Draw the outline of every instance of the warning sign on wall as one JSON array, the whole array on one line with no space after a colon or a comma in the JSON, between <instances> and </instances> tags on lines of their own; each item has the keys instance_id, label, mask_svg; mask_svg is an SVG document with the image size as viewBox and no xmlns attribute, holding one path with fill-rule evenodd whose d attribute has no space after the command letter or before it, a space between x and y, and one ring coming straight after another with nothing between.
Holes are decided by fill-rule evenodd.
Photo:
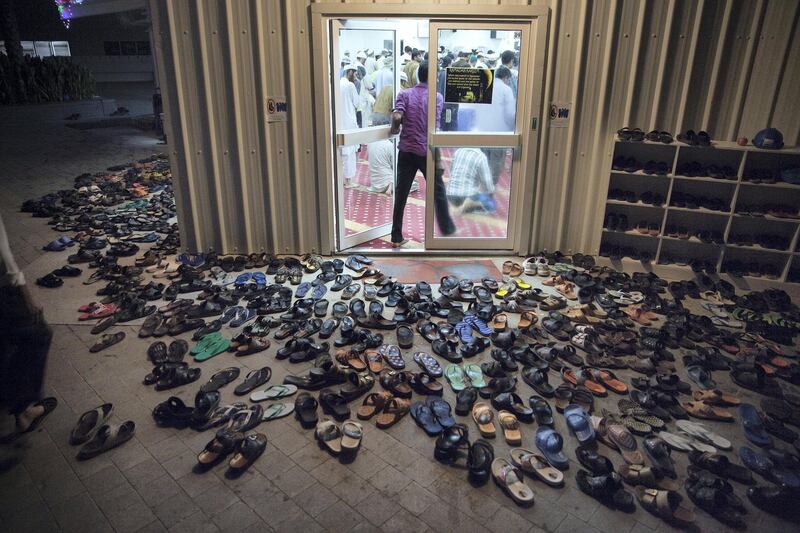
<instances>
[{"instance_id":1,"label":"warning sign on wall","mask_svg":"<svg viewBox=\"0 0 800 533\"><path fill-rule=\"evenodd\" d=\"M549 114L550 122L550 127L568 127L571 118L572 110L571 103L551 103Z\"/></svg>"},{"instance_id":2,"label":"warning sign on wall","mask_svg":"<svg viewBox=\"0 0 800 533\"><path fill-rule=\"evenodd\" d=\"M277 122L283 122L287 121L288 115L288 104L285 96L275 96L267 98L266 109L266 117L268 123Z\"/></svg>"},{"instance_id":3,"label":"warning sign on wall","mask_svg":"<svg viewBox=\"0 0 800 533\"><path fill-rule=\"evenodd\" d=\"M494 74L493 69L451 67L446 69L446 77L444 101L450 103L491 104Z\"/></svg>"}]
</instances>

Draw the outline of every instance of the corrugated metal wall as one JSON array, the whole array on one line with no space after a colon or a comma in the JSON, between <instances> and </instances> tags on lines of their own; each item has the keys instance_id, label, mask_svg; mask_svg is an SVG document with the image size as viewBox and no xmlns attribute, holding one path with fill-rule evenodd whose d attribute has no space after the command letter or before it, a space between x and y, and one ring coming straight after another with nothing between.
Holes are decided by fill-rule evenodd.
<instances>
[{"instance_id":1,"label":"corrugated metal wall","mask_svg":"<svg viewBox=\"0 0 800 533\"><path fill-rule=\"evenodd\" d=\"M610 165L613 132L625 125L672 131L706 129L716 139L732 140L742 135L752 138L756 131L769 125L781 129L789 146L800 140L800 36L798 32L800 2L794 0L547 0L532 2L550 7L550 25L545 76L545 102L573 102L573 120L568 128L542 128L536 195L529 204L536 209L529 248L569 249L596 252ZM319 206L316 164L314 101L316 94L313 65L309 0L150 0L155 46L165 108L182 235L186 248L236 252L267 250L281 252L326 251L327 237L320 236L319 215L328 216L327 206ZM292 110L289 122L267 124L263 115L266 96L287 95ZM452 4L455 15L459 4L527 4L527 0L407 2Z\"/></svg>"}]
</instances>

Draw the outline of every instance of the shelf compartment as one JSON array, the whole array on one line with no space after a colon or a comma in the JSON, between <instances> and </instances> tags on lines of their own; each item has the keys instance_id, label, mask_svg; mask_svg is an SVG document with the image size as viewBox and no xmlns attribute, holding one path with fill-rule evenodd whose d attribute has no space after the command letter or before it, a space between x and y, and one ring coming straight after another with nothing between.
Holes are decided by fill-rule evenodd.
<instances>
[{"instance_id":1,"label":"shelf compartment","mask_svg":"<svg viewBox=\"0 0 800 533\"><path fill-rule=\"evenodd\" d=\"M791 257L790 254L766 250L755 250L742 247L735 247L728 245L725 249L721 264L721 270L730 274L730 270L734 263L738 263L743 272L748 276L757 279L782 279L783 273L788 261ZM759 276L749 276L749 273L756 268L761 272L763 264L771 266L773 275L777 277L771 278L765 275ZM752 267L749 265L756 265Z\"/></svg>"},{"instance_id":2,"label":"shelf compartment","mask_svg":"<svg viewBox=\"0 0 800 533\"><path fill-rule=\"evenodd\" d=\"M728 245L750 250L779 253L789 253L792 251L791 247L797 232L797 225L795 224L771 221L765 221L755 217L733 217L727 239ZM774 235L780 238L786 244L785 249L779 249L763 247L756 242L759 235ZM741 235L749 236L752 240L753 244L738 245L736 241L735 237Z\"/></svg>"},{"instance_id":3,"label":"shelf compartment","mask_svg":"<svg viewBox=\"0 0 800 533\"><path fill-rule=\"evenodd\" d=\"M680 169L684 164L696 162L705 167L715 165L720 167L727 166L732 168L734 174L738 176L744 152L737 150L732 150L721 148L713 144L709 147L695 147L684 145L679 146L675 175L681 175ZM728 180L712 178L709 176L702 176L715 181L724 182L726 181L735 183L735 180Z\"/></svg>"},{"instance_id":4,"label":"shelf compartment","mask_svg":"<svg viewBox=\"0 0 800 533\"><path fill-rule=\"evenodd\" d=\"M778 150L759 150L748 153L743 174L743 178L751 175L760 170L766 170L771 172L776 179L780 179L780 171L785 168L796 167L800 167L800 154ZM761 184L764 186L787 186L791 188L795 188L800 186L784 183L778 183L774 184Z\"/></svg>"}]
</instances>

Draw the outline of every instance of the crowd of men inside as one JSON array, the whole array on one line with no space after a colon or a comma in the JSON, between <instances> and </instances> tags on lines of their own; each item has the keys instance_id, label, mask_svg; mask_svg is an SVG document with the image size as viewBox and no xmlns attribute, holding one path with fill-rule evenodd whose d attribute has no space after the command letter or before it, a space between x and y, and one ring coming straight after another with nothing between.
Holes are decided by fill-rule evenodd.
<instances>
[{"instance_id":1,"label":"crowd of men inside","mask_svg":"<svg viewBox=\"0 0 800 533\"><path fill-rule=\"evenodd\" d=\"M337 130L351 130L373 126L390 125L392 134L400 134L396 147L392 137L372 142L366 146L369 169L368 192L394 196L392 243L397 248L408 242L402 236L402 221L408 195L419 188L416 179L418 171L424 178L426 169L429 54L406 45L398 62L390 50L358 50L355 54L345 51L340 64L340 99L337 103ZM436 86L436 131L489 133L514 131L518 85L518 53L508 49L501 53L472 50L455 52L439 47L438 68L433 69ZM441 151L436 149L434 191L436 221L443 236L452 235L457 231L450 215L451 210L492 214L496 213L495 188L506 165L509 149L462 147L453 151L446 183L443 179L444 167ZM448 70L456 68L490 69L492 73L491 103L444 102ZM361 145L351 145L338 148L345 188L353 187ZM395 95L395 64L399 69L400 91Z\"/></svg>"}]
</instances>

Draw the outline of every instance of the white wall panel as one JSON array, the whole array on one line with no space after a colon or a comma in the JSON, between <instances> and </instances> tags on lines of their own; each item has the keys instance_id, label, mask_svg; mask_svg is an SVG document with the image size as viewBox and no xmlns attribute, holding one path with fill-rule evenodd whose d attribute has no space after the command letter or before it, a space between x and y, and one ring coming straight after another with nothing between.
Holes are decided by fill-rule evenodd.
<instances>
[{"instance_id":1,"label":"white wall panel","mask_svg":"<svg viewBox=\"0 0 800 533\"><path fill-rule=\"evenodd\" d=\"M545 78L545 102L572 102L574 116L569 128L550 128L543 124L533 206L532 228L526 234L530 249L557 248L596 252L609 166L612 135L626 124L644 129L705 129L718 139L733 140L740 134L751 138L757 130L771 124L781 129L789 146L800 140L800 35L798 25L800 2L783 0L533 0L534 4L551 8ZM313 61L326 60L311 53L321 37L310 30L310 0L281 1L277 0L150 0L151 11L183 241L187 249L215 249L222 252L271 251L279 252L330 251L330 235L320 235L320 220L331 216L324 191L328 184L317 171L318 120L313 111L324 80L313 79ZM374 3L406 3L411 15L415 4L451 4L456 15L461 4L522 5L529 0L382 0ZM291 108L289 123L266 123L265 102L268 96L288 96Z\"/></svg>"}]
</instances>

